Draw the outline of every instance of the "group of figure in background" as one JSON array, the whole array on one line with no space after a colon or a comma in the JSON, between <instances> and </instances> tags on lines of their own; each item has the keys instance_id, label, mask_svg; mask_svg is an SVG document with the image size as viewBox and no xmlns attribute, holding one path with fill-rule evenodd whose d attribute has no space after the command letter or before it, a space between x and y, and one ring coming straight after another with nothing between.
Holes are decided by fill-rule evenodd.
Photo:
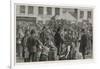
<instances>
[{"instance_id":1,"label":"group of figure in background","mask_svg":"<svg viewBox=\"0 0 100 69\"><path fill-rule=\"evenodd\" d=\"M39 30L38 33L36 29L26 30L25 29L24 36L21 38L16 38L16 54L17 52L16 56L21 57L25 58L24 59L24 62L42 61L46 61L63 60L84 59L88 58L88 57L85 57L89 54L92 54L92 36L88 35L88 34L87 30L83 29L81 29L81 32L77 32L70 29L68 29L60 27L56 28L53 30L49 28L48 28L45 26L44 25L40 32ZM90 57L89 58L92 58L92 56Z\"/></svg>"}]
</instances>

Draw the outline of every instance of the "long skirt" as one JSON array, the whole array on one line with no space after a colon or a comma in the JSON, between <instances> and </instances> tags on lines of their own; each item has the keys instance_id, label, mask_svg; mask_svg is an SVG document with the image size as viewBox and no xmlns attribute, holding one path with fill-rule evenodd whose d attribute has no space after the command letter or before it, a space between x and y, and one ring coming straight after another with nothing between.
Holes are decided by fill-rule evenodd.
<instances>
[{"instance_id":1,"label":"long skirt","mask_svg":"<svg viewBox=\"0 0 100 69\"><path fill-rule=\"evenodd\" d=\"M41 54L40 59L40 61L48 61L48 56L44 54Z\"/></svg>"}]
</instances>

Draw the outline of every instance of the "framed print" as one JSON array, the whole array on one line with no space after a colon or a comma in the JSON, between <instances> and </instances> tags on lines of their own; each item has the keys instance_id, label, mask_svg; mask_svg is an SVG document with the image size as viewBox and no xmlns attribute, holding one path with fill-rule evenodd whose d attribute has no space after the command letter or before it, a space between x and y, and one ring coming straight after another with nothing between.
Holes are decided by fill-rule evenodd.
<instances>
[{"instance_id":1,"label":"framed print","mask_svg":"<svg viewBox=\"0 0 100 69\"><path fill-rule=\"evenodd\" d=\"M62 62L61 60L66 61L71 60L72 62L75 60L80 60L93 59L93 8L89 7L74 7L60 6L44 5L32 4L14 3L13 5L13 9L11 13L12 14L11 23L11 41L12 39L11 46L11 61L12 59L11 64L17 65L15 64L25 64L29 63L33 64L38 62L49 62L53 61L53 62L57 61L61 61Z\"/></svg>"}]
</instances>

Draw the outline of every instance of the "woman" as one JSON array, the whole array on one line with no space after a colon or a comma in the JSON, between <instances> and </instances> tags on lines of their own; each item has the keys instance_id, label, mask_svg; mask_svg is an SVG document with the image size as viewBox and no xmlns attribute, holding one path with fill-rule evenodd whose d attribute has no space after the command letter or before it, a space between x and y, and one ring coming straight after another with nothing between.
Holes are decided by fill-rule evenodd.
<instances>
[{"instance_id":1,"label":"woman","mask_svg":"<svg viewBox=\"0 0 100 69\"><path fill-rule=\"evenodd\" d=\"M49 45L49 40L47 38L47 42L43 45L41 54L40 59L40 61L48 61L48 54L50 49L48 43Z\"/></svg>"}]
</instances>

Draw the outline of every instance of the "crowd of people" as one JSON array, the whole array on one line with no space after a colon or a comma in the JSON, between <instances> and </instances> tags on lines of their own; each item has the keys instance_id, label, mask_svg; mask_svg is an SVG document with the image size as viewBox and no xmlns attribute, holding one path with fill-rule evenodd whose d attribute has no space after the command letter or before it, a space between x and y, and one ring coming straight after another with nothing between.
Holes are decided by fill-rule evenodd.
<instances>
[{"instance_id":1,"label":"crowd of people","mask_svg":"<svg viewBox=\"0 0 100 69\"><path fill-rule=\"evenodd\" d=\"M24 62L28 62L41 61L49 61L62 60L85 59L87 58L86 55L91 54L92 54L92 44L93 40L92 39L92 34L91 34L92 32L90 27L88 30L85 28L78 28L78 27L76 24L74 27L70 24L66 23L66 20L62 20L57 22L57 20L53 19L51 19L48 24L44 24L42 28L37 30L37 28L31 28L33 27L32 25L28 26L27 25L24 29L22 24L22 27L19 26L21 25L17 25L16 42L16 57L22 57L24 60ZM89 57L92 58L92 57L93 56ZM59 22L61 23L58 23Z\"/></svg>"}]
</instances>

